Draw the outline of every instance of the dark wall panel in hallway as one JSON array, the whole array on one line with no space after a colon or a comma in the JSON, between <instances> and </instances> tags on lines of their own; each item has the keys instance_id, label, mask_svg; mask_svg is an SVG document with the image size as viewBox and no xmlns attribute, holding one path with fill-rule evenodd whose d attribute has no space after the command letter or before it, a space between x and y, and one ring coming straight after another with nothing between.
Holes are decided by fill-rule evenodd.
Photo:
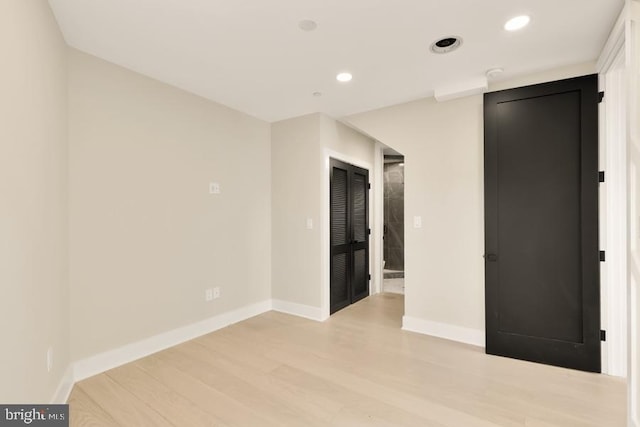
<instances>
[{"instance_id":1,"label":"dark wall panel in hallway","mask_svg":"<svg viewBox=\"0 0 640 427\"><path fill-rule=\"evenodd\" d=\"M397 163L386 163L384 166L384 216L385 220L384 249L385 269L404 271L404 167Z\"/></svg>"}]
</instances>

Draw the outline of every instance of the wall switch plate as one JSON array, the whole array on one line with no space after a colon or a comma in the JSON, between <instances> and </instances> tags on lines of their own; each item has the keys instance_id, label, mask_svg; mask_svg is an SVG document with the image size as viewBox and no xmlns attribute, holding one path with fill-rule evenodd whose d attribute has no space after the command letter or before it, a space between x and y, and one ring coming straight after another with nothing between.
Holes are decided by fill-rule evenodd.
<instances>
[{"instance_id":1,"label":"wall switch plate","mask_svg":"<svg viewBox=\"0 0 640 427\"><path fill-rule=\"evenodd\" d=\"M414 216L413 220L413 224L414 228L419 229L417 228L422 228L422 217L420 216Z\"/></svg>"},{"instance_id":2,"label":"wall switch plate","mask_svg":"<svg viewBox=\"0 0 640 427\"><path fill-rule=\"evenodd\" d=\"M213 288L213 299L217 299L220 298L221 294L221 292L220 287L217 287Z\"/></svg>"},{"instance_id":3,"label":"wall switch plate","mask_svg":"<svg viewBox=\"0 0 640 427\"><path fill-rule=\"evenodd\" d=\"M310 229L309 230L313 229L313 219L311 218L307 218L306 221L306 229Z\"/></svg>"},{"instance_id":4,"label":"wall switch plate","mask_svg":"<svg viewBox=\"0 0 640 427\"><path fill-rule=\"evenodd\" d=\"M215 182L211 182L209 185L209 190L210 194L220 194L221 192L221 187L219 183Z\"/></svg>"},{"instance_id":5,"label":"wall switch plate","mask_svg":"<svg viewBox=\"0 0 640 427\"><path fill-rule=\"evenodd\" d=\"M209 288L210 289L206 289L205 294L205 301L209 302L213 300L214 298L214 293L213 289Z\"/></svg>"}]
</instances>

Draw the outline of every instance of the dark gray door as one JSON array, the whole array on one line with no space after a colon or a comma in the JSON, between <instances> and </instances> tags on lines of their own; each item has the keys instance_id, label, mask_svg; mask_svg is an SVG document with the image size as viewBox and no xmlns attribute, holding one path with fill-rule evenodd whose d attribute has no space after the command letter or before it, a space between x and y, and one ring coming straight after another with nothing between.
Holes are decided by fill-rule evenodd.
<instances>
[{"instance_id":1,"label":"dark gray door","mask_svg":"<svg viewBox=\"0 0 640 427\"><path fill-rule=\"evenodd\" d=\"M331 158L330 167L330 244L331 249L330 272L330 312L333 313L369 295L369 239L368 216L368 171Z\"/></svg>"},{"instance_id":2,"label":"dark gray door","mask_svg":"<svg viewBox=\"0 0 640 427\"><path fill-rule=\"evenodd\" d=\"M598 228L598 108L597 75L588 76L486 94L484 100L485 146L485 256L487 353L600 373L600 305Z\"/></svg>"}]
</instances>

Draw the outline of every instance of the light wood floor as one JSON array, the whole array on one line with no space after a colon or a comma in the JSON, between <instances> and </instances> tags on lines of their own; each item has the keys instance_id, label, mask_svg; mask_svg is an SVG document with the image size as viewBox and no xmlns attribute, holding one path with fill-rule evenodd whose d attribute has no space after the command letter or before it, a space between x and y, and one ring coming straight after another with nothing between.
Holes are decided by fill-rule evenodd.
<instances>
[{"instance_id":1,"label":"light wood floor","mask_svg":"<svg viewBox=\"0 0 640 427\"><path fill-rule=\"evenodd\" d=\"M614 378L485 355L481 349L400 330L403 305L403 295L381 294L367 299L336 314L323 324L275 312L270 312L78 383L70 396L71 426L124 426L411 426L488 427L492 426L563 427L621 427L625 425L626 389L624 382Z\"/></svg>"}]
</instances>

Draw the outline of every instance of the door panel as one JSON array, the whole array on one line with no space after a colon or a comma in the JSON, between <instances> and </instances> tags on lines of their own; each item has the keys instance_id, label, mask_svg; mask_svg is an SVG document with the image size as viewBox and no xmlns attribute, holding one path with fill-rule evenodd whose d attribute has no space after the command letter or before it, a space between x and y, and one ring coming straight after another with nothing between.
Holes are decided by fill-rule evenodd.
<instances>
[{"instance_id":1,"label":"door panel","mask_svg":"<svg viewBox=\"0 0 640 427\"><path fill-rule=\"evenodd\" d=\"M330 263L330 281L331 285L330 294L330 313L345 307L351 303L350 275L351 267L351 228L349 212L349 185L348 178L349 174L348 165L331 163L330 185L330 222L331 226L330 233L331 256Z\"/></svg>"},{"instance_id":2,"label":"door panel","mask_svg":"<svg viewBox=\"0 0 640 427\"><path fill-rule=\"evenodd\" d=\"M352 302L356 302L361 299L369 295L368 262L368 254L366 249L358 249L354 250L353 259L353 289Z\"/></svg>"},{"instance_id":3,"label":"door panel","mask_svg":"<svg viewBox=\"0 0 640 427\"><path fill-rule=\"evenodd\" d=\"M369 253L368 242L369 238L368 219L368 171L333 159L330 164L331 170L330 199L331 210L330 214L331 234L330 312L333 313L369 295Z\"/></svg>"},{"instance_id":4,"label":"door panel","mask_svg":"<svg viewBox=\"0 0 640 427\"><path fill-rule=\"evenodd\" d=\"M347 245L349 237L348 212L348 173L346 169L336 168L332 168L331 179L331 241L332 245Z\"/></svg>"},{"instance_id":5,"label":"door panel","mask_svg":"<svg viewBox=\"0 0 640 427\"><path fill-rule=\"evenodd\" d=\"M366 170L354 167L351 184L353 229L353 273L352 302L355 302L369 295L369 273L368 240L368 214L367 210L368 202L368 173Z\"/></svg>"},{"instance_id":6,"label":"door panel","mask_svg":"<svg viewBox=\"0 0 640 427\"><path fill-rule=\"evenodd\" d=\"M353 207L352 211L353 221L353 232L354 240L358 242L364 242L367 238L368 229L367 220L367 187L368 183L366 174L359 172L354 172L353 175L351 188L353 197Z\"/></svg>"},{"instance_id":7,"label":"door panel","mask_svg":"<svg viewBox=\"0 0 640 427\"><path fill-rule=\"evenodd\" d=\"M344 252L332 256L331 263L331 286L330 299L331 313L350 304L350 299L348 281L348 253Z\"/></svg>"},{"instance_id":8,"label":"door panel","mask_svg":"<svg viewBox=\"0 0 640 427\"><path fill-rule=\"evenodd\" d=\"M591 371L600 372L599 260L598 255L597 75L485 94L485 169L486 301L487 353Z\"/></svg>"}]
</instances>

